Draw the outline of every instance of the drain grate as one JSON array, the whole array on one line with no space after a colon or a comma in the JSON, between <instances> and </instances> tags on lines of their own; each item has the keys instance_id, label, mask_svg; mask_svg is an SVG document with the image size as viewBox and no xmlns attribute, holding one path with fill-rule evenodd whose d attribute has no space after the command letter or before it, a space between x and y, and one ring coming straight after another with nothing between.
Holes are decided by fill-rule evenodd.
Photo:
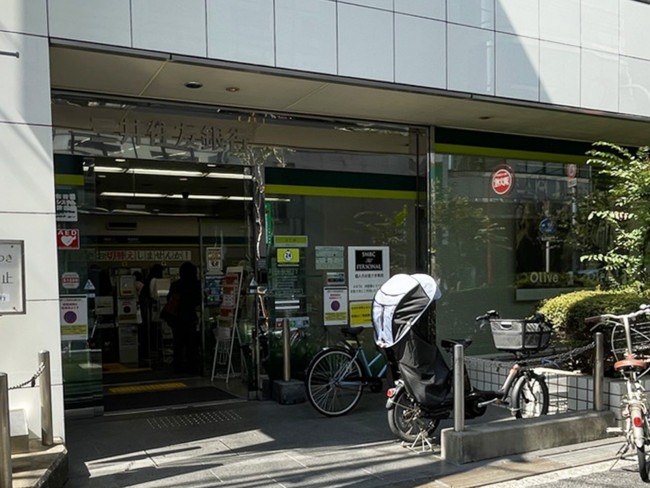
<instances>
[{"instance_id":1,"label":"drain grate","mask_svg":"<svg viewBox=\"0 0 650 488\"><path fill-rule=\"evenodd\" d=\"M150 427L155 430L164 430L201 425L212 424L224 422L231 422L243 419L235 410L222 410L218 411L199 412L186 414L180 414L148 418L147 421Z\"/></svg>"}]
</instances>

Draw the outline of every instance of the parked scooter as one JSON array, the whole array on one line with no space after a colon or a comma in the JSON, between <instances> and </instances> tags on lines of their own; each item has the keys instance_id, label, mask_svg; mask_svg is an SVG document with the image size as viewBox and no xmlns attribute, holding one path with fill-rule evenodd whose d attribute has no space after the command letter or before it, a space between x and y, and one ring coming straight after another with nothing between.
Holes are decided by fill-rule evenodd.
<instances>
[{"instance_id":1,"label":"parked scooter","mask_svg":"<svg viewBox=\"0 0 650 488\"><path fill-rule=\"evenodd\" d=\"M426 441L432 437L441 420L449 417L453 409L453 373L436 345L425 340L415 327L432 303L441 297L441 293L434 279L426 274L398 274L386 281L377 292L373 300L372 315L376 344L385 351L390 368L394 376L394 386L387 391L388 399L386 404L389 427L396 436L407 442ZM464 382L466 418L473 418L484 414L489 404L496 402L508 405L517 418L547 414L549 400L548 389L543 377L515 363L511 369L502 387L495 391L484 391L473 388L466 373ZM442 340L440 345L451 353L456 343L468 348L472 339L458 340ZM488 321L499 316L493 312L476 319Z\"/></svg>"}]
</instances>

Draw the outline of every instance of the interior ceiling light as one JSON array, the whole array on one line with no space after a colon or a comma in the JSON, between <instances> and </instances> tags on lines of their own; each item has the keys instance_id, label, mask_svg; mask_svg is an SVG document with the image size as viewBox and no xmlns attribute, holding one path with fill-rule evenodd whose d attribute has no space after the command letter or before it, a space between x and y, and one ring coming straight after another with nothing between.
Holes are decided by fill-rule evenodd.
<instances>
[{"instance_id":1,"label":"interior ceiling light","mask_svg":"<svg viewBox=\"0 0 650 488\"><path fill-rule=\"evenodd\" d=\"M252 175L237 173L209 172L181 170L172 170L149 168L125 168L110 166L95 166L93 170L97 173L124 173L140 175L166 176L181 177L203 177L223 179L249 180L253 178Z\"/></svg>"},{"instance_id":2,"label":"interior ceiling light","mask_svg":"<svg viewBox=\"0 0 650 488\"><path fill-rule=\"evenodd\" d=\"M201 82L195 81L189 81L185 83L184 82L184 86L187 88L192 89L199 89L203 87L203 85Z\"/></svg>"},{"instance_id":3,"label":"interior ceiling light","mask_svg":"<svg viewBox=\"0 0 650 488\"><path fill-rule=\"evenodd\" d=\"M218 200L241 201L252 201L253 197L243 196L208 195L204 194L164 194L156 193L122 192L113 192L107 191L100 193L100 197L139 198L154 198L177 199L204 200ZM265 201L288 202L292 200L285 198L272 198L265 198Z\"/></svg>"},{"instance_id":4,"label":"interior ceiling light","mask_svg":"<svg viewBox=\"0 0 650 488\"><path fill-rule=\"evenodd\" d=\"M227 87L226 90L227 92L234 93L240 91L240 88L235 86L229 86L231 87Z\"/></svg>"}]
</instances>

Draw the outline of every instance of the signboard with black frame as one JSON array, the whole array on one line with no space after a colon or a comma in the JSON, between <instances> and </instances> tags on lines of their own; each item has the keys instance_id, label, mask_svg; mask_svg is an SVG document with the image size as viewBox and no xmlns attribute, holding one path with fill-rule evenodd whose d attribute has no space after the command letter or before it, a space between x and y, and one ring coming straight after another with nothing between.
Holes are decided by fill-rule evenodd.
<instances>
[{"instance_id":1,"label":"signboard with black frame","mask_svg":"<svg viewBox=\"0 0 650 488\"><path fill-rule=\"evenodd\" d=\"M26 309L24 263L24 241L14 240L0 240L0 315L17 314L26 314Z\"/></svg>"}]
</instances>

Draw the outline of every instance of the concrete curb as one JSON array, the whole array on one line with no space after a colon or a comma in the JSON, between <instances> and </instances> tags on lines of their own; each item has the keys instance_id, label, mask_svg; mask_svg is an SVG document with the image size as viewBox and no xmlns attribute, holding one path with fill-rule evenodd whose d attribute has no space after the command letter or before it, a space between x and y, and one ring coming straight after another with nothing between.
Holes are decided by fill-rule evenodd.
<instances>
[{"instance_id":1,"label":"concrete curb","mask_svg":"<svg viewBox=\"0 0 650 488\"><path fill-rule=\"evenodd\" d=\"M455 464L464 464L482 460L519 454L527 452L602 439L607 437L607 427L615 425L615 418L613 412L609 411L573 413L510 421L505 425L501 422L473 425L460 432L455 432L452 428L444 429L441 433L441 455L443 459Z\"/></svg>"}]
</instances>

